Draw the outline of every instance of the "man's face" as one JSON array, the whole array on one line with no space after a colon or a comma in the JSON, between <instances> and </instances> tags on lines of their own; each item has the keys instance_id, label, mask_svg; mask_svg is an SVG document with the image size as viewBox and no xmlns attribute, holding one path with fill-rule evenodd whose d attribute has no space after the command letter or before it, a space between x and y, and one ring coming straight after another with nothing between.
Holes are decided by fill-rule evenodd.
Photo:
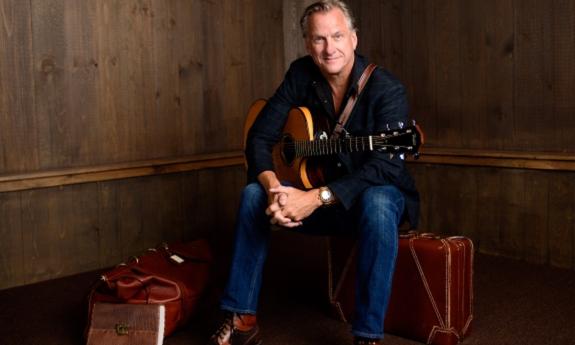
<instances>
[{"instance_id":1,"label":"man's face","mask_svg":"<svg viewBox=\"0 0 575 345\"><path fill-rule=\"evenodd\" d=\"M355 32L350 29L343 13L339 8L335 8L327 12L317 12L311 15L308 21L308 34L306 38L306 49L320 69L324 76L329 77L343 76L347 77L352 70L354 58L354 51L357 45L357 37Z\"/></svg>"}]
</instances>

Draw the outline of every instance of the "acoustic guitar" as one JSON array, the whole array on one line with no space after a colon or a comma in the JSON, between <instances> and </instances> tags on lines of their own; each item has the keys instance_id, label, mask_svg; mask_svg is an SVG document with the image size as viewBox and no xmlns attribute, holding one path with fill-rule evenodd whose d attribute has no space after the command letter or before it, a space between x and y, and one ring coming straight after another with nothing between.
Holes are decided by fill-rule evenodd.
<instances>
[{"instance_id":1,"label":"acoustic guitar","mask_svg":"<svg viewBox=\"0 0 575 345\"><path fill-rule=\"evenodd\" d=\"M280 141L274 146L272 154L275 171L280 180L285 180L300 188L311 189L325 184L325 178L326 160L321 158L337 155L339 153L349 153L369 151L376 151L385 152L391 155L398 155L403 159L406 153L418 158L419 150L424 141L424 136L419 126L415 122L411 125L406 127L401 124L395 129L390 129L374 135L356 137L347 135L339 138L330 138L327 133L315 129L311 112L305 107L291 108L283 129ZM266 100L258 100L250 106L244 127L244 147L246 142L249 130L266 103Z\"/></svg>"}]
</instances>

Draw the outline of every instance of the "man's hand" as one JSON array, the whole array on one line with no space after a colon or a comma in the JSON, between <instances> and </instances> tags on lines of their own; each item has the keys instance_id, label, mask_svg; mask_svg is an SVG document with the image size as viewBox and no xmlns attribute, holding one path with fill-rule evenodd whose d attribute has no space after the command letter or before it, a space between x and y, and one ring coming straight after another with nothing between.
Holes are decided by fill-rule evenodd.
<instances>
[{"instance_id":1,"label":"man's hand","mask_svg":"<svg viewBox=\"0 0 575 345\"><path fill-rule=\"evenodd\" d=\"M296 227L301 225L301 222L295 222L291 219L283 215L282 212L283 207L287 204L287 194L283 193L275 193L270 190L270 195L272 195L272 200L266 210L266 214L270 217L270 223L279 225L287 227Z\"/></svg>"},{"instance_id":2,"label":"man's hand","mask_svg":"<svg viewBox=\"0 0 575 345\"><path fill-rule=\"evenodd\" d=\"M276 224L287 227L294 227L301 226L303 220L315 211L322 204L318 197L318 190L314 189L307 191L303 191L296 188L283 186L277 186L269 190L270 192L277 196L277 202L270 205L266 211L266 214L270 215L272 224Z\"/></svg>"}]
</instances>

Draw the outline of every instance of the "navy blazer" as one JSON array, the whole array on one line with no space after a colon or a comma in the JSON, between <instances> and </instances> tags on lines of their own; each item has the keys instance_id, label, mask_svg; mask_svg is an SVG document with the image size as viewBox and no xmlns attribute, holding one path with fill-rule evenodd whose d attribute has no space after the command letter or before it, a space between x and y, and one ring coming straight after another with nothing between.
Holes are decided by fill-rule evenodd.
<instances>
[{"instance_id":1,"label":"navy blazer","mask_svg":"<svg viewBox=\"0 0 575 345\"><path fill-rule=\"evenodd\" d=\"M330 87L310 56L305 56L294 61L290 66L283 81L261 112L251 128L247 138L246 153L248 164L248 181L256 181L259 174L266 170L274 170L271 151L273 146L279 141L289 110L295 106L306 106L314 116L314 122L324 122L330 131L334 127L339 115L335 113ZM329 181L327 185L337 197L345 209L350 209L358 197L368 186L392 184L399 188L405 197L406 205L404 214L413 228L417 227L419 216L419 196L415 184L404 163L396 154L392 159L388 153L369 151L361 153L341 153L333 163L333 169L343 170L333 174L338 177ZM408 108L405 89L401 83L387 71L381 68L377 68L366 85L355 106L345 126L346 131L353 136L361 136L372 135L386 130L387 125L394 126L399 122L408 123ZM340 109L344 109L346 103L350 96L357 91L357 81L368 64L367 59L356 54L351 76L352 80L341 105Z\"/></svg>"}]
</instances>

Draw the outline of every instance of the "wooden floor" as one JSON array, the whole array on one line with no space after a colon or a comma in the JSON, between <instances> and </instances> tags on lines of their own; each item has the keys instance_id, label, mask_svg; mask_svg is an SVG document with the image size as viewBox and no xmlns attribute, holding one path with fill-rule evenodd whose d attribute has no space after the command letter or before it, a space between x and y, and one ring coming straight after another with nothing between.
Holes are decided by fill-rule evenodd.
<instances>
[{"instance_id":1,"label":"wooden floor","mask_svg":"<svg viewBox=\"0 0 575 345\"><path fill-rule=\"evenodd\" d=\"M496 257L477 255L475 269L475 317L471 334L463 343L472 345L509 344L566 345L575 343L575 272L533 265ZM82 334L84 311L84 296L98 274L93 272L33 285L0 291L0 345L83 345ZM340 345L351 344L348 326L331 318L328 314L322 289L316 283L323 277L295 275L287 269L288 265L272 260L267 268L261 301L259 318L266 345L294 344L303 345ZM204 345L215 325L217 313L211 307L183 329L165 339L165 345ZM387 334L384 345L415 345L420 343Z\"/></svg>"}]
</instances>

